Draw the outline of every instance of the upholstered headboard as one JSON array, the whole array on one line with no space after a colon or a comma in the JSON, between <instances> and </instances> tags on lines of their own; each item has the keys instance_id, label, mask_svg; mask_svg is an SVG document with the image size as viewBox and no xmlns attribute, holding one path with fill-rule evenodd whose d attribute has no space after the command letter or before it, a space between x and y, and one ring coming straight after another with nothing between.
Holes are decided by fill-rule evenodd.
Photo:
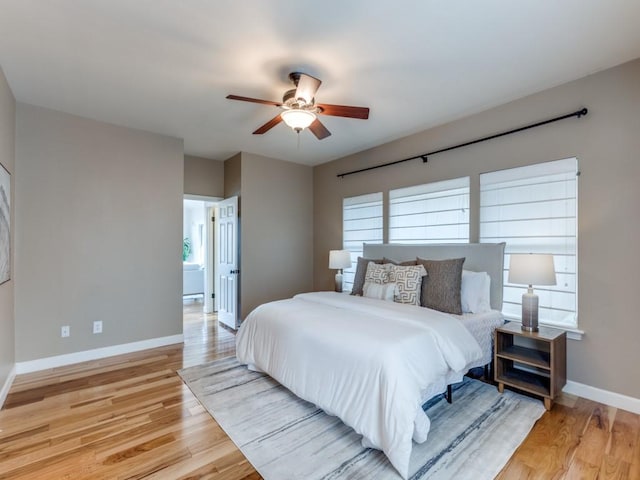
<instances>
[{"instance_id":1,"label":"upholstered headboard","mask_svg":"<svg viewBox=\"0 0 640 480\"><path fill-rule=\"evenodd\" d=\"M463 244L364 244L364 257L375 259L387 258L399 261L412 260L418 257L426 259L439 260L465 257L463 269L479 272L483 271L488 273L491 278L491 295L490 302L493 310L502 310L503 294L504 256L505 243L470 243Z\"/></svg>"}]
</instances>

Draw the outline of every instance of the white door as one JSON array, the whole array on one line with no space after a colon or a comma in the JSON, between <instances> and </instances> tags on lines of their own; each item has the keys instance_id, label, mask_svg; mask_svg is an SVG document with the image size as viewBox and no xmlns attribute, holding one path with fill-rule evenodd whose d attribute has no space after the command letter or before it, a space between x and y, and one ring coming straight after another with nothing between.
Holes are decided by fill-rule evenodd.
<instances>
[{"instance_id":1,"label":"white door","mask_svg":"<svg viewBox=\"0 0 640 480\"><path fill-rule=\"evenodd\" d=\"M238 297L239 263L238 258L238 197L232 197L218 203L218 216L215 223L216 232L217 264L216 272L217 278L216 285L216 296L218 307L218 320L224 324L234 329L239 328Z\"/></svg>"}]
</instances>

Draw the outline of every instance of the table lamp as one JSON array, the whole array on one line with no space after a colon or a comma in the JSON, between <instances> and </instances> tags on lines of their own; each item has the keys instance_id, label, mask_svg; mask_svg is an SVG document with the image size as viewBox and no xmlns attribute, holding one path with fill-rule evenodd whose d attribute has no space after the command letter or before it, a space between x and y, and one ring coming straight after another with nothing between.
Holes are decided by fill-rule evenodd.
<instances>
[{"instance_id":1,"label":"table lamp","mask_svg":"<svg viewBox=\"0 0 640 480\"><path fill-rule=\"evenodd\" d=\"M335 292L342 292L342 269L351 267L351 256L349 250L331 250L329 254L329 269L337 269L338 271L335 276Z\"/></svg>"},{"instance_id":2,"label":"table lamp","mask_svg":"<svg viewBox=\"0 0 640 480\"><path fill-rule=\"evenodd\" d=\"M556 285L556 280L553 255L547 254L511 254L510 261L508 283L523 284L528 285L528 291L522 295L522 330L532 332L538 331L538 297L533 291L532 285Z\"/></svg>"}]
</instances>

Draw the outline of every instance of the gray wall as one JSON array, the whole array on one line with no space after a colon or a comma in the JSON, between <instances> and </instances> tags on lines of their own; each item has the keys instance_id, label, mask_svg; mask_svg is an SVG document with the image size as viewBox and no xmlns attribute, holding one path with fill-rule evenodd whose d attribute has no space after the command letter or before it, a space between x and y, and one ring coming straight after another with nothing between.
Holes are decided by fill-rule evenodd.
<instances>
[{"instance_id":1,"label":"gray wall","mask_svg":"<svg viewBox=\"0 0 640 480\"><path fill-rule=\"evenodd\" d=\"M295 294L311 290L313 283L313 183L311 167L243 152L225 161L225 197L240 196L240 255L241 259L240 290L240 313L242 320L257 306L266 302L290 297Z\"/></svg>"},{"instance_id":2,"label":"gray wall","mask_svg":"<svg viewBox=\"0 0 640 480\"><path fill-rule=\"evenodd\" d=\"M183 180L183 141L178 139L112 125L46 109L17 103L15 216L16 220L15 278L16 360L23 361L182 333L181 293L182 289L181 251ZM104 321L104 333L95 336L91 333L93 320ZM71 337L63 339L59 336L61 325L71 325Z\"/></svg>"},{"instance_id":3,"label":"gray wall","mask_svg":"<svg viewBox=\"0 0 640 480\"><path fill-rule=\"evenodd\" d=\"M238 154L228 159L224 163L224 198L229 198L233 196L239 196L241 188L241 172L242 154L238 153Z\"/></svg>"},{"instance_id":4,"label":"gray wall","mask_svg":"<svg viewBox=\"0 0 640 480\"><path fill-rule=\"evenodd\" d=\"M11 279L0 286L0 389L4 385L15 362L14 339L14 267L13 258L15 233L15 218L14 214L15 208L15 177L14 173L15 143L15 115L16 103L12 93L1 68L0 69L0 162L11 174L11 216L10 220L12 237L11 242L12 265L11 270Z\"/></svg>"},{"instance_id":5,"label":"gray wall","mask_svg":"<svg viewBox=\"0 0 640 480\"><path fill-rule=\"evenodd\" d=\"M200 157L184 155L184 193L187 194L217 197L224 197L224 162Z\"/></svg>"},{"instance_id":6,"label":"gray wall","mask_svg":"<svg viewBox=\"0 0 640 480\"><path fill-rule=\"evenodd\" d=\"M640 399L637 366L640 362L640 339L636 307L637 273L640 269L638 207L640 203L640 114L640 59L627 64L557 87L479 114L314 168L314 289L331 289L333 274L326 266L328 251L342 246L342 197L470 175L471 179L471 241L478 241L478 210L479 173L575 156L579 159L579 271L579 328L587 332L582 341L568 341L568 375L571 380ZM419 160L339 179L337 173L408 157L576 110L583 106L589 107L589 115L581 120L573 119L432 157L426 165Z\"/></svg>"}]
</instances>

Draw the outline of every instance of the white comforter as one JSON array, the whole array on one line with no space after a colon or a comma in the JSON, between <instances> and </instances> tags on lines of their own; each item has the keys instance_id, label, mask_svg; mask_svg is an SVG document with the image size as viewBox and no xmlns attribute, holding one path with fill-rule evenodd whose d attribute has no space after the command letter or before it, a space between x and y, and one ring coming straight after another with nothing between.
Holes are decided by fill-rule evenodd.
<instances>
[{"instance_id":1,"label":"white comforter","mask_svg":"<svg viewBox=\"0 0 640 480\"><path fill-rule=\"evenodd\" d=\"M328 292L318 292L298 295L290 299L263 304L250 314L240 328L236 341L238 360L250 367L267 373L298 396L315 404L329 414L335 415L364 437L362 443L382 450L403 478L407 478L413 439L419 442L425 442L430 423L421 406L425 392L435 389L434 394L440 392L453 377L461 378L468 366L478 362L482 355L479 345L459 320L449 315L426 308Z\"/></svg>"}]
</instances>

